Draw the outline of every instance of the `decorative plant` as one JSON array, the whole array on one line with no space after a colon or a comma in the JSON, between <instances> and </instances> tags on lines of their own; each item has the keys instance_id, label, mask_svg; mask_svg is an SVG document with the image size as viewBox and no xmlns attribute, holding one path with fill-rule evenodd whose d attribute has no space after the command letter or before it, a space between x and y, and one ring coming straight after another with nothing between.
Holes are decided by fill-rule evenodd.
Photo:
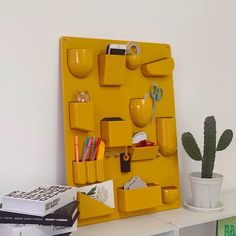
<instances>
[{"instance_id":1,"label":"decorative plant","mask_svg":"<svg viewBox=\"0 0 236 236\"><path fill-rule=\"evenodd\" d=\"M217 151L221 151L227 148L228 146L231 142L233 137L233 133L231 129L226 129L222 134L216 146L216 122L214 116L208 116L210 117L206 117L204 124L204 144L203 155L202 155L194 137L193 136L190 132L186 132L182 134L182 143L185 150L189 156L193 159L197 161L202 161L202 168L201 177L204 178L212 178L216 153Z\"/></svg>"}]
</instances>

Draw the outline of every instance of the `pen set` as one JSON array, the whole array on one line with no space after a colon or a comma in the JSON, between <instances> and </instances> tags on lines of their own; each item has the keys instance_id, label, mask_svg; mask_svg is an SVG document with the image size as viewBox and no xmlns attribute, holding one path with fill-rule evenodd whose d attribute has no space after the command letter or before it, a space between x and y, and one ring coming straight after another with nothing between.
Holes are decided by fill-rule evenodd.
<instances>
[{"instance_id":1,"label":"pen set","mask_svg":"<svg viewBox=\"0 0 236 236\"><path fill-rule=\"evenodd\" d=\"M86 137L85 142L83 153L80 161L79 152L78 135L74 136L75 154L75 160L76 162L83 161L81 162L87 161L102 160L104 157L105 148L105 144L101 139L100 137L97 138L93 136L94 137Z\"/></svg>"}]
</instances>

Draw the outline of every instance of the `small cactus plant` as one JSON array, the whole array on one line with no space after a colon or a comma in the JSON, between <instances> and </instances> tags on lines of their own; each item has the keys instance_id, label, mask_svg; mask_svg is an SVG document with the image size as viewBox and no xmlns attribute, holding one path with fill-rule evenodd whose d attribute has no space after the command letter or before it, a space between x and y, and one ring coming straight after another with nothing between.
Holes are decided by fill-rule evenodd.
<instances>
[{"instance_id":1,"label":"small cactus plant","mask_svg":"<svg viewBox=\"0 0 236 236\"><path fill-rule=\"evenodd\" d=\"M186 132L182 134L182 143L185 150L190 157L194 160L198 161L202 161L202 168L201 177L204 178L212 178L216 153L217 151L221 151L227 148L231 142L233 137L233 133L231 129L226 129L222 134L216 146L216 122L214 116L208 116L210 117L206 117L204 124L204 144L203 155L202 155L194 137L193 136L190 132Z\"/></svg>"}]
</instances>

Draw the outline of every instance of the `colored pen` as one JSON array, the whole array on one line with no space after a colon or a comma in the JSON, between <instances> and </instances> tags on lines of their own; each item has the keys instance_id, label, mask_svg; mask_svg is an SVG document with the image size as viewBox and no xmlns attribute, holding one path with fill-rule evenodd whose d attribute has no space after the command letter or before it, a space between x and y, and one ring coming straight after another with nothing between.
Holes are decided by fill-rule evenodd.
<instances>
[{"instance_id":1,"label":"colored pen","mask_svg":"<svg viewBox=\"0 0 236 236\"><path fill-rule=\"evenodd\" d=\"M83 155L82 161L85 161L87 158L87 156L91 147L92 142L92 138L89 138L89 140L85 150L84 157Z\"/></svg>"},{"instance_id":2,"label":"colored pen","mask_svg":"<svg viewBox=\"0 0 236 236\"><path fill-rule=\"evenodd\" d=\"M93 160L93 155L95 147L95 143L96 139L94 136L92 139L92 143L90 155L90 160Z\"/></svg>"},{"instance_id":3,"label":"colored pen","mask_svg":"<svg viewBox=\"0 0 236 236\"><path fill-rule=\"evenodd\" d=\"M92 160L95 160L96 158L97 153L98 151L99 145L101 141L101 138L98 138L95 145L95 150L94 151Z\"/></svg>"},{"instance_id":4,"label":"colored pen","mask_svg":"<svg viewBox=\"0 0 236 236\"><path fill-rule=\"evenodd\" d=\"M75 161L78 162L79 162L79 155L78 140L78 136L76 135L74 136L74 140L75 154Z\"/></svg>"}]
</instances>

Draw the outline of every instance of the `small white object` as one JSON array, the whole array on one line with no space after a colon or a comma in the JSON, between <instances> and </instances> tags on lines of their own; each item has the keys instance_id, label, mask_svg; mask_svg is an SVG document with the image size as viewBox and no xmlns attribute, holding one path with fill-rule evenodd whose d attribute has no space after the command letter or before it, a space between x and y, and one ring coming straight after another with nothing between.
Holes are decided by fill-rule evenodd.
<instances>
[{"instance_id":1,"label":"small white object","mask_svg":"<svg viewBox=\"0 0 236 236\"><path fill-rule=\"evenodd\" d=\"M146 183L143 180L142 181L140 177L136 176L134 176L130 181L124 184L124 190L130 190L139 188L143 188L147 187Z\"/></svg>"},{"instance_id":2,"label":"small white object","mask_svg":"<svg viewBox=\"0 0 236 236\"><path fill-rule=\"evenodd\" d=\"M217 207L211 208L207 208L195 207L193 204L191 199L185 202L184 203L185 206L190 209L194 211L206 213L208 213L220 211L224 209L224 205L223 203L219 201L216 206Z\"/></svg>"},{"instance_id":3,"label":"small white object","mask_svg":"<svg viewBox=\"0 0 236 236\"><path fill-rule=\"evenodd\" d=\"M223 180L223 175L215 173L213 173L213 177L211 178L201 178L201 172L192 172L189 177L190 183L191 183L192 197L192 203L194 207L201 208L216 208L218 203L220 192L221 187Z\"/></svg>"},{"instance_id":4,"label":"small white object","mask_svg":"<svg viewBox=\"0 0 236 236\"><path fill-rule=\"evenodd\" d=\"M147 140L147 134L144 132L140 132L136 133L135 135L133 135L132 139L132 143L135 144L136 144L143 140Z\"/></svg>"}]
</instances>

